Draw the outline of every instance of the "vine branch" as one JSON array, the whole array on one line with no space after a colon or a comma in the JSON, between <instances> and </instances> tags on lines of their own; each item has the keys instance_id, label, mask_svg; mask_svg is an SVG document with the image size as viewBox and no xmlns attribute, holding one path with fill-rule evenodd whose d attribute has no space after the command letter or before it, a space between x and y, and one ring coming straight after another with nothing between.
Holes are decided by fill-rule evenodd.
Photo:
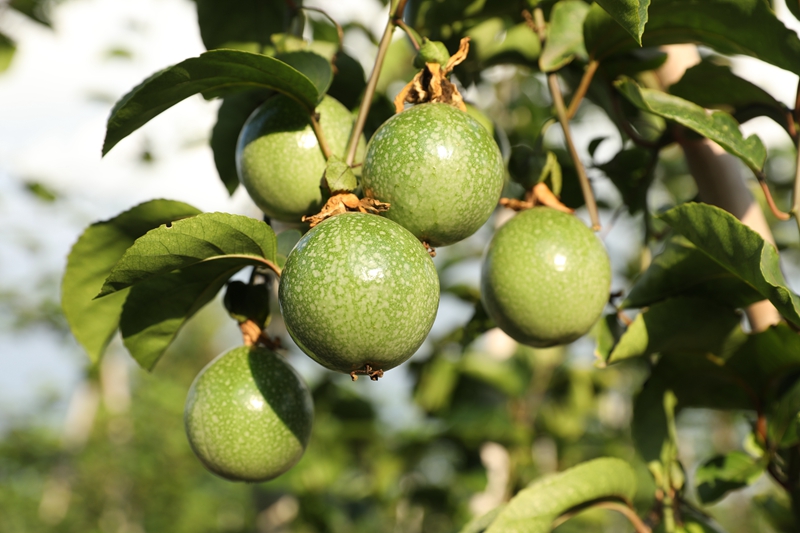
<instances>
[{"instance_id":1,"label":"vine branch","mask_svg":"<svg viewBox=\"0 0 800 533\"><path fill-rule=\"evenodd\" d=\"M359 141L372 101L385 57L392 39L392 35L396 27L395 21L402 16L407 0L399 0L391 13L379 45L378 51L374 66L367 84L364 95L354 127L349 140L346 159L345 161L348 165L352 165L354 161Z\"/></svg>"},{"instance_id":2,"label":"vine branch","mask_svg":"<svg viewBox=\"0 0 800 533\"><path fill-rule=\"evenodd\" d=\"M795 139L796 157L795 175L793 191L793 204L791 210L800 231L800 136ZM798 80L798 85L797 89L795 106L791 123L792 123L793 128L795 123L800 123L800 80Z\"/></svg>"},{"instance_id":3,"label":"vine branch","mask_svg":"<svg viewBox=\"0 0 800 533\"><path fill-rule=\"evenodd\" d=\"M553 524L554 529L571 518L577 513L590 508L597 508L615 511L625 516L632 525L637 533L652 533L651 529L635 512L632 508L627 505L613 501L598 501L586 507L569 511L563 514L556 519Z\"/></svg>"},{"instance_id":4,"label":"vine branch","mask_svg":"<svg viewBox=\"0 0 800 533\"><path fill-rule=\"evenodd\" d=\"M592 59L588 64L580 83L571 100L567 112L567 118L572 119L576 113L579 106L586 94L593 78L599 66L599 61Z\"/></svg>"},{"instance_id":5,"label":"vine branch","mask_svg":"<svg viewBox=\"0 0 800 533\"><path fill-rule=\"evenodd\" d=\"M321 126L319 122L319 114L315 112L310 115L310 120L312 128L316 137L321 150L325 159L329 159L331 155L330 149Z\"/></svg>"},{"instance_id":6,"label":"vine branch","mask_svg":"<svg viewBox=\"0 0 800 533\"><path fill-rule=\"evenodd\" d=\"M790 219L791 215L780 210L777 206L772 196L768 185L766 181L766 177L763 171L756 171L755 175L764 194L768 205L773 215L780 220L785 221ZM795 181L795 189L797 186L797 178ZM796 213L794 206L791 210Z\"/></svg>"},{"instance_id":7,"label":"vine branch","mask_svg":"<svg viewBox=\"0 0 800 533\"><path fill-rule=\"evenodd\" d=\"M578 154L573 142L570 130L568 117L556 74L551 72L547 77L550 90L562 128L567 146L574 163L586 205L591 221L593 230L597 231L601 229L600 221L596 202L585 168Z\"/></svg>"}]
</instances>

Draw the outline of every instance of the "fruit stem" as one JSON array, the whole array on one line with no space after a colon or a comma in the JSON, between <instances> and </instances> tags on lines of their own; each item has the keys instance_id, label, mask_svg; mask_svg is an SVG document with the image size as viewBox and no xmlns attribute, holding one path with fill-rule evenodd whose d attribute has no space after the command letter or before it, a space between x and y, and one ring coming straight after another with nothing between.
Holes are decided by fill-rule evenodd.
<instances>
[{"instance_id":1,"label":"fruit stem","mask_svg":"<svg viewBox=\"0 0 800 533\"><path fill-rule=\"evenodd\" d=\"M396 26L396 20L402 17L407 0L399 0L390 14L384 33L380 42L374 66L367 84L364 95L354 127L349 140L346 159L345 162L352 167L355 157L359 140L361 136L372 101L386 54L391 43L392 36Z\"/></svg>"},{"instance_id":2,"label":"fruit stem","mask_svg":"<svg viewBox=\"0 0 800 533\"><path fill-rule=\"evenodd\" d=\"M299 10L316 12L321 14L331 22L334 26L336 28L338 40L338 50L342 50L343 46L344 33L343 29L339 23L329 14L321 8L304 6L299 6Z\"/></svg>"},{"instance_id":3,"label":"fruit stem","mask_svg":"<svg viewBox=\"0 0 800 533\"><path fill-rule=\"evenodd\" d=\"M570 120L574 117L581 102L588 90L590 84L599 66L599 61L593 59L588 64L582 78L580 83L571 100L567 112L567 116Z\"/></svg>"},{"instance_id":4,"label":"fruit stem","mask_svg":"<svg viewBox=\"0 0 800 533\"><path fill-rule=\"evenodd\" d=\"M794 184L793 191L793 204L791 210L800 231L800 135L795 139L796 157L796 163ZM798 84L795 105L791 121L800 123L800 80L798 80Z\"/></svg>"},{"instance_id":5,"label":"fruit stem","mask_svg":"<svg viewBox=\"0 0 800 533\"><path fill-rule=\"evenodd\" d=\"M316 137L321 150L326 160L330 159L331 152L326 139L324 135L323 131L319 122L319 114L315 112L310 115L310 120L312 128Z\"/></svg>"},{"instance_id":6,"label":"fruit stem","mask_svg":"<svg viewBox=\"0 0 800 533\"><path fill-rule=\"evenodd\" d=\"M576 172L578 176L582 192L591 221L593 230L598 232L601 228L598 211L593 192L584 167L581 161L573 142L569 126L569 121L562 94L559 86L557 77L555 73L550 73L547 77L550 90L561 126L564 134L566 144L575 165Z\"/></svg>"},{"instance_id":7,"label":"fruit stem","mask_svg":"<svg viewBox=\"0 0 800 533\"><path fill-rule=\"evenodd\" d=\"M413 31L401 18L395 18L394 23L402 29L406 33L415 49L417 52L420 48L420 44L417 41Z\"/></svg>"}]
</instances>

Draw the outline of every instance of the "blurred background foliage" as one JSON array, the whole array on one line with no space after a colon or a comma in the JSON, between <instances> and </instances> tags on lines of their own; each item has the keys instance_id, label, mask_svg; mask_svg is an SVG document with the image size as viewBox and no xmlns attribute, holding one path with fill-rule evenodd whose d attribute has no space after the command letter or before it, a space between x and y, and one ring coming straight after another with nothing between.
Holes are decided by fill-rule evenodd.
<instances>
[{"instance_id":1,"label":"blurred background foliage","mask_svg":"<svg viewBox=\"0 0 800 533\"><path fill-rule=\"evenodd\" d=\"M99 367L86 368L85 379L73 395L63 429L54 427L47 415L53 404L45 394L32 417L6 420L0 435L0 529L1 533L54 532L314 532L327 533L456 531L472 517L487 512L536 478L599 456L620 457L636 467L639 477L638 512L644 517L654 503L654 482L632 444L631 423L633 399L648 374L644 361L597 369L591 338L563 348L540 350L517 345L492 328L479 303L475 271L491 231L486 230L461 243L440 250L436 260L448 308L457 318L446 332L440 329L403 371L395 371L408 391L391 408L404 412L401 423L392 423L392 411L371 396L372 387L385 386L322 371L308 374L317 410L311 443L299 465L270 483L254 485L229 483L206 472L191 451L184 435L182 413L186 391L197 372L224 348L215 336L220 324L233 328L219 307L202 312L187 328L152 375L135 367L117 342ZM527 3L454 0L413 0L405 18L423 35L443 40L452 53L463 35L472 37L471 56L454 71L469 101L479 101L509 162L508 195L522 195L523 187L537 180L550 157L557 161L564 202L575 208L583 204L572 166L559 136L541 133L552 114L549 94L537 67L538 43L524 24L521 12ZM605 156L590 166L606 225L604 233L615 267L614 290L625 291L658 244L648 239L661 230L648 215L693 198L697 192L678 150L666 149L653 166L647 153L627 143L616 157ZM680 456L688 473L712 455L742 448L753 422L753 413L687 409L678 418ZM731 532L795 530L785 496L766 479L705 509ZM41 280L41 296L5 288L0 296L5 328L28 332L44 327L67 339L68 333L53 294L54 278ZM412 75L413 49L404 37L392 44L366 132L369 136L392 111L390 100ZM222 1L196 0L205 46L230 45L230 27L220 25ZM770 151L768 176L780 207L788 206L793 152L789 147ZM596 510L582 513L555 529L559 532L630 530L630 526L614 513ZM575 119L576 130L592 130L591 122L612 109L614 93L597 83ZM332 89L352 109L364 84L362 65L344 59ZM267 36L299 23L289 18L285 2L249 2L268 5L269 32L254 31L260 49L281 46ZM51 1L14 0L5 6L48 26ZM651 50L616 63L617 71L629 73L658 63L658 54ZM780 248L797 252L797 233L788 224L771 221ZM22 184L34 198L58 208L63 199L39 183ZM315 40L336 40L329 24L316 16L308 22ZM607 127L601 137L587 136L589 162L616 131ZM568 87L575 88L585 64L578 59L561 72ZM650 118L623 104L623 111L644 135ZM14 43L0 34L0 69L10 61ZM343 29L375 38L365 27L351 23ZM272 322L272 332L289 341L279 319ZM689 490L686 506L697 501ZM656 138L661 124L650 124ZM547 11L554 2L541 2Z\"/></svg>"}]
</instances>

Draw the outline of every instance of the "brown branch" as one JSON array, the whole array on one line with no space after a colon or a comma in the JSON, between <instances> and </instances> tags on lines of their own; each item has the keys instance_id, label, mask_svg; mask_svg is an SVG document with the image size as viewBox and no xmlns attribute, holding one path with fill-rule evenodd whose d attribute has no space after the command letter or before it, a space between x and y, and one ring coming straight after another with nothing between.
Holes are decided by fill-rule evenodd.
<instances>
[{"instance_id":1,"label":"brown branch","mask_svg":"<svg viewBox=\"0 0 800 533\"><path fill-rule=\"evenodd\" d=\"M601 227L596 201L584 166L578 154L573 142L562 94L559 86L557 77L553 72L547 75L550 90L562 128L567 146L574 163L587 209L592 223L593 230L598 231Z\"/></svg>"},{"instance_id":2,"label":"brown branch","mask_svg":"<svg viewBox=\"0 0 800 533\"><path fill-rule=\"evenodd\" d=\"M412 44L417 52L420 48L420 45L417 40L412 29L400 18L396 18L393 22L403 30L407 35L411 41Z\"/></svg>"},{"instance_id":3,"label":"brown branch","mask_svg":"<svg viewBox=\"0 0 800 533\"><path fill-rule=\"evenodd\" d=\"M567 117L570 119L574 117L581 102L587 92L593 78L599 66L599 61L593 59L588 64L578 87L574 93L567 111Z\"/></svg>"},{"instance_id":4,"label":"brown branch","mask_svg":"<svg viewBox=\"0 0 800 533\"><path fill-rule=\"evenodd\" d=\"M791 210L791 212L794 216L798 226L798 230L800 230L800 139L795 139L796 157L795 177L793 191L793 204ZM794 128L794 122L800 122L800 81L799 79L796 97L793 120L791 121Z\"/></svg>"},{"instance_id":5,"label":"brown branch","mask_svg":"<svg viewBox=\"0 0 800 533\"><path fill-rule=\"evenodd\" d=\"M325 137L323 131L319 122L319 116L316 112L312 114L311 113L310 118L312 128L316 137L321 150L326 160L331 156L331 152Z\"/></svg>"},{"instance_id":6,"label":"brown branch","mask_svg":"<svg viewBox=\"0 0 800 533\"><path fill-rule=\"evenodd\" d=\"M316 12L321 14L331 22L335 27L337 31L338 41L338 50L342 50L343 44L344 34L343 29L339 23L331 16L325 11L316 7L312 7L302 6L298 8L301 10L310 11Z\"/></svg>"},{"instance_id":7,"label":"brown branch","mask_svg":"<svg viewBox=\"0 0 800 533\"><path fill-rule=\"evenodd\" d=\"M627 518L632 525L637 533L652 533L651 528L636 514L634 510L627 505L612 501L598 501L586 507L582 507L578 509L571 510L558 517L552 524L552 529L556 528L577 514L587 509L592 509L596 508L610 510L618 512Z\"/></svg>"},{"instance_id":8,"label":"brown branch","mask_svg":"<svg viewBox=\"0 0 800 533\"><path fill-rule=\"evenodd\" d=\"M349 165L353 165L357 149L359 140L361 136L372 101L386 54L391 43L392 35L396 27L394 20L402 17L407 0L399 0L390 16L380 42L374 66L367 84L364 95L355 124L348 143L348 148L345 162Z\"/></svg>"},{"instance_id":9,"label":"brown branch","mask_svg":"<svg viewBox=\"0 0 800 533\"><path fill-rule=\"evenodd\" d=\"M764 193L768 206L775 217L783 221L791 219L791 215L780 210L775 203L772 196L763 171L756 171L755 174Z\"/></svg>"}]
</instances>

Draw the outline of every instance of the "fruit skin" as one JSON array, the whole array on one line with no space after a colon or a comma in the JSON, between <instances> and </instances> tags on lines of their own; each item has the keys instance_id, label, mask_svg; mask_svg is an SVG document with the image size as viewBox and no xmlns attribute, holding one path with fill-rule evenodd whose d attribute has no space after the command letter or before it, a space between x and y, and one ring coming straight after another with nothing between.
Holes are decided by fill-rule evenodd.
<instances>
[{"instance_id":1,"label":"fruit skin","mask_svg":"<svg viewBox=\"0 0 800 533\"><path fill-rule=\"evenodd\" d=\"M326 198L320 188L325 165L325 160L309 122L308 113L301 105L287 96L280 94L268 99L251 114L240 133L236 150L236 162L239 179L257 206L270 218L288 222L299 222L302 216L318 213ZM353 125L353 116L343 105L327 95L317 108L320 118L320 123L331 152L343 158ZM355 161L362 161L365 143L362 136Z\"/></svg>"},{"instance_id":2,"label":"fruit skin","mask_svg":"<svg viewBox=\"0 0 800 533\"><path fill-rule=\"evenodd\" d=\"M189 390L184 411L184 423L189 443L198 457L209 470L228 480L257 482L272 479L282 474L299 461L309 440L313 418L313 402L307 386L295 370L278 355L266 349L241 346L216 357L196 377Z\"/></svg>"},{"instance_id":3,"label":"fruit skin","mask_svg":"<svg viewBox=\"0 0 800 533\"><path fill-rule=\"evenodd\" d=\"M296 245L288 257L280 279L279 299L285 324L293 339L306 354L328 369L347 373L370 366L373 370L387 370L401 364L413 355L427 336L438 310L439 294L438 276L433 262L423 246L406 230L394 222L375 215L356 213L344 213L326 220L309 231Z\"/></svg>"},{"instance_id":4,"label":"fruit skin","mask_svg":"<svg viewBox=\"0 0 800 533\"><path fill-rule=\"evenodd\" d=\"M467 114L449 105L438 103L428 103L412 107L390 118L376 132L367 146L362 177L362 185L366 195L391 204L384 216L404 226L419 239L435 247L453 244L475 233L486 221L498 204L504 181L504 166L499 149L489 133L481 124Z\"/></svg>"},{"instance_id":5,"label":"fruit skin","mask_svg":"<svg viewBox=\"0 0 800 533\"><path fill-rule=\"evenodd\" d=\"M496 232L485 253L481 275L481 293L484 307L500 328L518 342L537 347L545 347L572 342L588 332L600 316L609 297L611 274L609 258L601 242L587 226L574 216L547 207L537 207L517 214Z\"/></svg>"}]
</instances>

